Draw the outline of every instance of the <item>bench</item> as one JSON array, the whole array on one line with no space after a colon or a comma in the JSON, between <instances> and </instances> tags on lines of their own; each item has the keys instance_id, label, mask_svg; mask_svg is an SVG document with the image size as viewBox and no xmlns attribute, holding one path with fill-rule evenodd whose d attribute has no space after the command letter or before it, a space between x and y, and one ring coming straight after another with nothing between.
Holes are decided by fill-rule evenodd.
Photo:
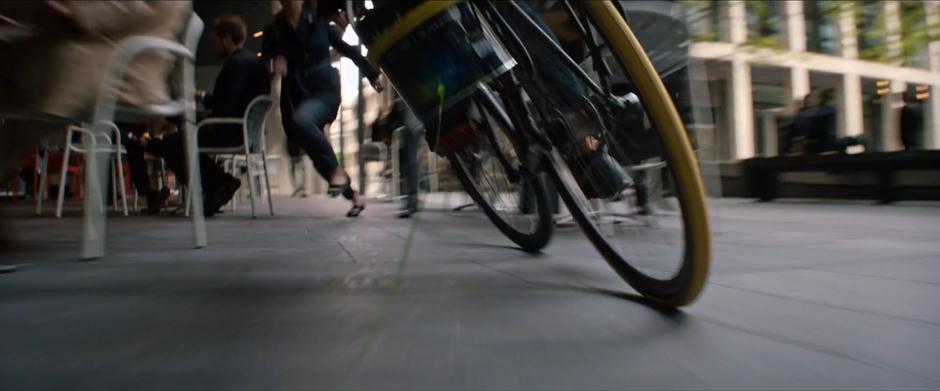
<instances>
[{"instance_id":1,"label":"bench","mask_svg":"<svg viewBox=\"0 0 940 391\"><path fill-rule=\"evenodd\" d=\"M839 174L861 172L872 172L877 174L877 185L876 198L882 203L890 203L900 199L895 179L897 173L901 171L922 170L940 170L940 150L924 151L876 152L857 154L809 155L791 156L763 157L748 159L743 162L745 189L747 197L757 198L762 201L770 201L780 196L780 174L791 172L826 172L832 174Z\"/></svg>"}]
</instances>

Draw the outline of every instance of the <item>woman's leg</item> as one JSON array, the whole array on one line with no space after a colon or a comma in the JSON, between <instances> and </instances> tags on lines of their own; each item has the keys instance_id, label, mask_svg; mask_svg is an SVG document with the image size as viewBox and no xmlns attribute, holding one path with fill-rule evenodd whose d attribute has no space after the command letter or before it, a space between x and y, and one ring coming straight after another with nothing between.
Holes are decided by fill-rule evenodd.
<instances>
[{"instance_id":1,"label":"woman's leg","mask_svg":"<svg viewBox=\"0 0 940 391\"><path fill-rule=\"evenodd\" d=\"M333 118L339 107L339 98L334 96L318 96L303 101L293 108L291 117L293 124L291 137L300 144L310 157L318 173L332 185L341 184L347 180L345 172L340 168L333 148L323 131L322 126ZM342 193L344 198L355 201L356 192L348 185Z\"/></svg>"}]
</instances>

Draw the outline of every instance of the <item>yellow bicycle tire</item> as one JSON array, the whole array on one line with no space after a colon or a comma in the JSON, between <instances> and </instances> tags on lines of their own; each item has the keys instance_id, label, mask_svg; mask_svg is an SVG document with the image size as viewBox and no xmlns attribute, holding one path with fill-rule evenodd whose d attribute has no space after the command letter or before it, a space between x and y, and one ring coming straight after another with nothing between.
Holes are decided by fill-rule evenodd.
<instances>
[{"instance_id":1,"label":"yellow bicycle tire","mask_svg":"<svg viewBox=\"0 0 940 391\"><path fill-rule=\"evenodd\" d=\"M711 259L711 235L705 189L697 161L681 119L659 76L636 37L611 1L600 1L587 1L582 3L589 16L595 21L598 32L606 38L611 51L615 55L634 82L640 99L644 104L651 121L659 132L667 162L673 174L685 229L685 266L691 268L690 277L681 294L661 298L629 281L633 287L649 298L661 304L675 307L689 304L699 296L705 285Z\"/></svg>"}]
</instances>

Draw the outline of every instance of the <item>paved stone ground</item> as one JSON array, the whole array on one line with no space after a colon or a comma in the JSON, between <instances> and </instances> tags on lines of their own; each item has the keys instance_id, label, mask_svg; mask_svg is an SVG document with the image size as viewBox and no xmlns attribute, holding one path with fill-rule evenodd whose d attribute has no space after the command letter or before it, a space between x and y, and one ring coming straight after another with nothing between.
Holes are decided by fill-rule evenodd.
<instances>
[{"instance_id":1,"label":"paved stone ground","mask_svg":"<svg viewBox=\"0 0 940 391\"><path fill-rule=\"evenodd\" d=\"M76 262L79 221L77 211L63 219L29 217L25 207L10 213L21 246L0 258L0 263L22 264L19 271L0 276L0 389L560 389L689 388L939 388L940 379L940 203L876 206L869 203L785 201L763 204L745 200L719 200L713 209L716 249L711 279L701 300L681 311L665 312L646 305L605 265L575 229L562 229L543 254L529 255L516 250L477 212L424 212L414 230L411 256L401 260L412 222L393 219L393 205L373 203L358 221L341 217L346 206L340 201L315 198L300 200L276 199L279 215L251 220L244 209L209 221L210 248L191 250L188 221L177 217L111 217L108 258L91 262Z\"/></svg>"}]
</instances>

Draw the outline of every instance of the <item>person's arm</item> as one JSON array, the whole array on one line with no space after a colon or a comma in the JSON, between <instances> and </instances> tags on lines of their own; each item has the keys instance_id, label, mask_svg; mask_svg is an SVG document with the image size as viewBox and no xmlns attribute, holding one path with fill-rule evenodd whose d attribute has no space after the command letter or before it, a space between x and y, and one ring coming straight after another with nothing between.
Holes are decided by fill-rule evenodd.
<instances>
[{"instance_id":1,"label":"person's arm","mask_svg":"<svg viewBox=\"0 0 940 391\"><path fill-rule=\"evenodd\" d=\"M364 56L354 47L343 41L339 33L332 29L328 29L328 36L331 46L341 53L344 56L352 60L357 67L362 70L368 79L375 85L379 75L379 71L372 66Z\"/></svg>"},{"instance_id":2,"label":"person's arm","mask_svg":"<svg viewBox=\"0 0 940 391\"><path fill-rule=\"evenodd\" d=\"M261 60L268 71L272 76L276 74L282 75L286 74L286 60L283 59L283 55L281 51L281 46L278 41L276 21L270 24L263 30L261 54Z\"/></svg>"}]
</instances>

